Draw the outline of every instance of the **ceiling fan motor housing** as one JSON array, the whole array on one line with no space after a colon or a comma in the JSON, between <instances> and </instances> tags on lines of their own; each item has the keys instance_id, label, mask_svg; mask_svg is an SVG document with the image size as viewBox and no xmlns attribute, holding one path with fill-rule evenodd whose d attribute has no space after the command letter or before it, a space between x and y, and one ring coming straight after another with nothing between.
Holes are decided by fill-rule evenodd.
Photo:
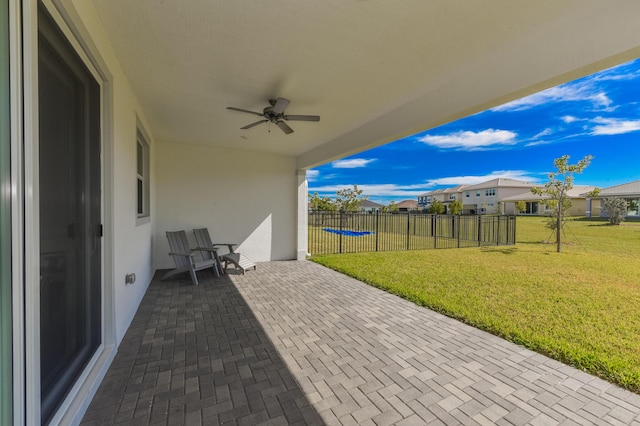
<instances>
[{"instance_id":1,"label":"ceiling fan motor housing","mask_svg":"<svg viewBox=\"0 0 640 426\"><path fill-rule=\"evenodd\" d=\"M263 111L264 117L268 119L273 122L283 117L284 114L277 114L273 112L273 106L268 106L263 109Z\"/></svg>"},{"instance_id":2,"label":"ceiling fan motor housing","mask_svg":"<svg viewBox=\"0 0 640 426\"><path fill-rule=\"evenodd\" d=\"M250 124L240 128L246 130L265 122L271 122L278 126L284 133L288 134L293 133L293 128L292 130L284 120L303 121L320 121L320 116L304 115L285 115L285 110L289 104L289 100L285 98L279 98L275 99L269 99L270 106L264 108L262 114L260 113L240 108L232 107L227 107L227 109L247 113L264 117L264 119Z\"/></svg>"}]
</instances>

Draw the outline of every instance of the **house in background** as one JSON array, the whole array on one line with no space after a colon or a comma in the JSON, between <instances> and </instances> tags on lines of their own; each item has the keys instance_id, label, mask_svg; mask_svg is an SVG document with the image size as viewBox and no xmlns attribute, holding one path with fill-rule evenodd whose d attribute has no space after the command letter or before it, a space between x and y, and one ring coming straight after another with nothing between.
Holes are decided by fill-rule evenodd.
<instances>
[{"instance_id":1,"label":"house in background","mask_svg":"<svg viewBox=\"0 0 640 426\"><path fill-rule=\"evenodd\" d=\"M368 200L363 200L361 206L361 210L362 212L371 213L378 211L380 211L384 206L381 204Z\"/></svg>"},{"instance_id":2,"label":"house in background","mask_svg":"<svg viewBox=\"0 0 640 426\"><path fill-rule=\"evenodd\" d=\"M418 207L418 201L414 200L404 200L397 203L398 211L401 212L412 212L417 211Z\"/></svg>"},{"instance_id":3,"label":"house in background","mask_svg":"<svg viewBox=\"0 0 640 426\"><path fill-rule=\"evenodd\" d=\"M530 192L524 193L504 198L499 201L503 204L501 210L507 212L514 212L508 214L535 215L542 215L549 214L550 211L546 205L544 200L549 199L549 195L537 195ZM586 216L587 212L587 193L592 191L597 187L585 185L575 185L571 190L566 193L572 205L565 213L570 216ZM518 213L515 204L519 201L524 201L526 204L526 210Z\"/></svg>"},{"instance_id":4,"label":"house in background","mask_svg":"<svg viewBox=\"0 0 640 426\"><path fill-rule=\"evenodd\" d=\"M157 269L173 267L165 232L206 226L221 240L239 242L239 250L258 262L305 259L307 249L308 169L409 136L640 56L640 2L633 1L565 0L455 2L406 0L402 3L331 0L320 2L258 1L0 0L0 295L0 425L77 425L108 369ZM320 115L320 122L291 121L284 128L285 115ZM290 99L281 115L271 114L269 99Z\"/></svg>"},{"instance_id":5,"label":"house in background","mask_svg":"<svg viewBox=\"0 0 640 426\"><path fill-rule=\"evenodd\" d=\"M601 206L602 200L605 198L624 198L627 202L627 217L640 217L640 180L630 182L602 189L597 196L587 199L587 217L606 217L606 213L602 211Z\"/></svg>"},{"instance_id":6,"label":"house in background","mask_svg":"<svg viewBox=\"0 0 640 426\"><path fill-rule=\"evenodd\" d=\"M447 212L449 212L449 204L457 200L463 202L463 214L464 212L464 206L463 193L464 189L469 185L459 185L455 187L449 188L444 189L444 201L445 207Z\"/></svg>"},{"instance_id":7,"label":"house in background","mask_svg":"<svg viewBox=\"0 0 640 426\"><path fill-rule=\"evenodd\" d=\"M470 209L472 214L515 214L515 208L510 206L505 210L501 210L500 202L505 198L530 193L531 188L537 185L532 183L514 179L506 178L498 178L465 187L463 191L463 205L466 209ZM475 209L470 207L475 206Z\"/></svg>"},{"instance_id":8,"label":"house in background","mask_svg":"<svg viewBox=\"0 0 640 426\"><path fill-rule=\"evenodd\" d=\"M503 198L530 193L530 189L535 186L535 184L518 180L506 178L497 178L482 183L471 185L459 185L455 187L435 190L422 194L418 196L418 206L422 209L428 209L432 202L437 199L446 205L455 200L460 200L463 205L463 214L494 214L499 213L510 214L514 214L515 210L509 206L508 211L501 211L500 202Z\"/></svg>"},{"instance_id":9,"label":"house in background","mask_svg":"<svg viewBox=\"0 0 640 426\"><path fill-rule=\"evenodd\" d=\"M453 201L462 199L462 189L469 185L459 185L454 187L439 189L427 192L419 195L417 207L420 210L428 210L433 202L433 201L437 200L444 204L446 209L448 210L448 205Z\"/></svg>"},{"instance_id":10,"label":"house in background","mask_svg":"<svg viewBox=\"0 0 640 426\"><path fill-rule=\"evenodd\" d=\"M418 209L423 210L428 210L433 202L437 200L444 203L448 196L448 194L445 194L445 189L439 189L431 191L422 194L418 196Z\"/></svg>"}]
</instances>

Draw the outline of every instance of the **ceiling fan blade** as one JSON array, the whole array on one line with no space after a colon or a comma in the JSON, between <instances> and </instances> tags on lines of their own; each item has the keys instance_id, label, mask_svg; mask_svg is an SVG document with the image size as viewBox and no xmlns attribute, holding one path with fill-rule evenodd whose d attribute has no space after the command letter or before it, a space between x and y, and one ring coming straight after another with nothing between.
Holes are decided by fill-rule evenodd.
<instances>
[{"instance_id":1,"label":"ceiling fan blade","mask_svg":"<svg viewBox=\"0 0 640 426\"><path fill-rule=\"evenodd\" d=\"M288 134L293 133L293 129L287 125L284 121L279 121L275 124L286 134Z\"/></svg>"},{"instance_id":2,"label":"ceiling fan blade","mask_svg":"<svg viewBox=\"0 0 640 426\"><path fill-rule=\"evenodd\" d=\"M260 116L264 116L264 114L239 108L233 107L227 107L228 110L232 110L242 112L248 113Z\"/></svg>"},{"instance_id":3,"label":"ceiling fan blade","mask_svg":"<svg viewBox=\"0 0 640 426\"><path fill-rule=\"evenodd\" d=\"M264 119L250 124L240 128L244 130L245 130L253 127L266 122L269 120Z\"/></svg>"},{"instance_id":4,"label":"ceiling fan blade","mask_svg":"<svg viewBox=\"0 0 640 426\"><path fill-rule=\"evenodd\" d=\"M283 117L285 120L300 121L320 121L320 116L312 115L286 115Z\"/></svg>"},{"instance_id":5,"label":"ceiling fan blade","mask_svg":"<svg viewBox=\"0 0 640 426\"><path fill-rule=\"evenodd\" d=\"M276 102L273 106L273 110L272 110L274 114L282 114L290 102L288 99L282 98L278 98Z\"/></svg>"}]
</instances>

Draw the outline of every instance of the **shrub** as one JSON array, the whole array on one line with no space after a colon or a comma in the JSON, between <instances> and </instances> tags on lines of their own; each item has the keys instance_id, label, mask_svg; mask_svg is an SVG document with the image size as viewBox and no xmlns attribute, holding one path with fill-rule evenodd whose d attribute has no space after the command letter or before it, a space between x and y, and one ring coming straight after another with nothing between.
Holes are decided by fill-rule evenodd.
<instances>
[{"instance_id":1,"label":"shrub","mask_svg":"<svg viewBox=\"0 0 640 426\"><path fill-rule=\"evenodd\" d=\"M455 215L459 215L462 213L463 207L463 203L459 200L454 200L450 205L450 214Z\"/></svg>"},{"instance_id":2,"label":"shrub","mask_svg":"<svg viewBox=\"0 0 640 426\"><path fill-rule=\"evenodd\" d=\"M434 200L429 209L429 213L432 214L443 214L445 211L445 207L443 203L438 200Z\"/></svg>"},{"instance_id":3,"label":"shrub","mask_svg":"<svg viewBox=\"0 0 640 426\"><path fill-rule=\"evenodd\" d=\"M602 209L604 213L608 216L609 221L611 225L620 225L624 220L626 215L627 209L627 203L625 199L619 198L614 198L604 198L602 204Z\"/></svg>"}]
</instances>

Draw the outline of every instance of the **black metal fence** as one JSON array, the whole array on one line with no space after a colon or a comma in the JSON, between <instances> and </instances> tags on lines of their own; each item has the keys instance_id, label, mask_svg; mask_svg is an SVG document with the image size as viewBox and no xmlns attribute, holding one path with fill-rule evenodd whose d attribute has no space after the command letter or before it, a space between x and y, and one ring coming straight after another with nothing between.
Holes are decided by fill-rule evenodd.
<instances>
[{"instance_id":1,"label":"black metal fence","mask_svg":"<svg viewBox=\"0 0 640 426\"><path fill-rule=\"evenodd\" d=\"M322 254L431 249L472 247L494 245L514 245L516 238L516 217L507 215L439 215L412 213L378 213L310 212L308 216L309 232L308 240L309 244L308 250L311 255Z\"/></svg>"}]
</instances>

